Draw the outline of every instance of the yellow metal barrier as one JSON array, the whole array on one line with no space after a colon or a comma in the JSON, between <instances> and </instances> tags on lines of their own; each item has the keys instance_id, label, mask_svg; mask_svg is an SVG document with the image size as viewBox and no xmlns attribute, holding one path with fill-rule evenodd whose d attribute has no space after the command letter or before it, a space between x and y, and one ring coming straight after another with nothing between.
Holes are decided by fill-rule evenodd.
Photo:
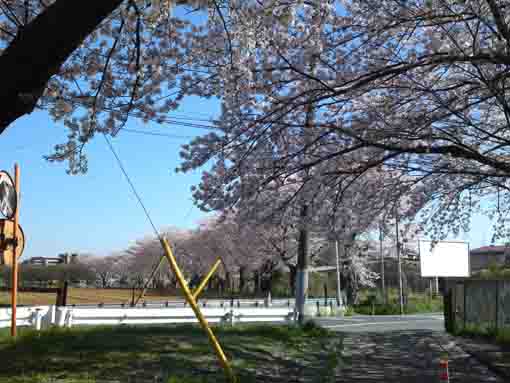
<instances>
[{"instance_id":1,"label":"yellow metal barrier","mask_svg":"<svg viewBox=\"0 0 510 383\"><path fill-rule=\"evenodd\" d=\"M185 295L186 300L191 307L202 327L206 332L217 356L224 370L226 375L230 382L235 383L236 379L232 369L218 341L204 316L201 312L192 293L191 292L178 265L171 249L165 237L161 237L160 240L162 246L165 252L165 255L169 262L170 266L175 274L179 283L181 286Z\"/></svg>"},{"instance_id":2,"label":"yellow metal barrier","mask_svg":"<svg viewBox=\"0 0 510 383\"><path fill-rule=\"evenodd\" d=\"M207 284L209 280L215 272L221 263L221 258L218 258L215 262L212 267L208 273L203 279L200 284L197 288L193 293L193 298L196 300L200 294Z\"/></svg>"},{"instance_id":3,"label":"yellow metal barrier","mask_svg":"<svg viewBox=\"0 0 510 383\"><path fill-rule=\"evenodd\" d=\"M137 299L133 302L135 306L137 305L142 298L144 298L145 294L148 289L149 284L151 283L154 278L154 277L161 266L165 258L165 256L161 256L160 260L156 266L153 270L150 276L144 286L141 293L140 294Z\"/></svg>"}]
</instances>

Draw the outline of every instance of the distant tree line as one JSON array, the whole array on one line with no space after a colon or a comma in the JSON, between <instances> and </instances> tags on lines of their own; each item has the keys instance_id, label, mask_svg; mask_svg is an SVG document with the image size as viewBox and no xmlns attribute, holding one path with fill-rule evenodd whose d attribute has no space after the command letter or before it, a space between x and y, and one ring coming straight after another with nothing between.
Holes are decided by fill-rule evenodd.
<instances>
[{"instance_id":1,"label":"distant tree line","mask_svg":"<svg viewBox=\"0 0 510 383\"><path fill-rule=\"evenodd\" d=\"M69 264L65 265L60 265L43 266L39 265L22 265L19 269L19 287L39 286L44 287L56 282L67 280L76 283L80 281L84 281L88 284L94 284L97 276L88 264ZM0 266L0 278L1 284L5 287L11 286L11 268L6 266Z\"/></svg>"}]
</instances>

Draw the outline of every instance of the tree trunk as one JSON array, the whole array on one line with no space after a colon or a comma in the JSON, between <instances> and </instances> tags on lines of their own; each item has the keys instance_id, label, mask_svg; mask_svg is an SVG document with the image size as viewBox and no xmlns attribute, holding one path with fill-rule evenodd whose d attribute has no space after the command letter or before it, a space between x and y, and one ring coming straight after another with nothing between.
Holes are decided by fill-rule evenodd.
<instances>
[{"instance_id":1,"label":"tree trunk","mask_svg":"<svg viewBox=\"0 0 510 383\"><path fill-rule=\"evenodd\" d=\"M298 315L298 320L300 324L304 324L304 310L308 287L308 274L309 252L309 233L306 222L308 215L308 206L303 203L300 215L301 217L301 228L299 234L297 273L296 300L296 304Z\"/></svg>"},{"instance_id":2,"label":"tree trunk","mask_svg":"<svg viewBox=\"0 0 510 383\"><path fill-rule=\"evenodd\" d=\"M272 292L273 278L273 274L272 270L271 270L267 279L267 282L265 286L265 292Z\"/></svg>"},{"instance_id":3,"label":"tree trunk","mask_svg":"<svg viewBox=\"0 0 510 383\"><path fill-rule=\"evenodd\" d=\"M229 293L232 293L232 281L231 274L230 272L226 272L225 275L226 288Z\"/></svg>"},{"instance_id":4,"label":"tree trunk","mask_svg":"<svg viewBox=\"0 0 510 383\"><path fill-rule=\"evenodd\" d=\"M221 278L219 278L218 281L218 292L219 296L223 296L224 291L225 287L225 280Z\"/></svg>"},{"instance_id":5,"label":"tree trunk","mask_svg":"<svg viewBox=\"0 0 510 383\"><path fill-rule=\"evenodd\" d=\"M254 290L253 290L255 297L260 291L260 274L258 270L255 270L253 273L254 286Z\"/></svg>"},{"instance_id":6,"label":"tree trunk","mask_svg":"<svg viewBox=\"0 0 510 383\"><path fill-rule=\"evenodd\" d=\"M239 290L241 294L244 292L245 284L245 275L246 267L244 266L240 266L239 269Z\"/></svg>"},{"instance_id":7,"label":"tree trunk","mask_svg":"<svg viewBox=\"0 0 510 383\"><path fill-rule=\"evenodd\" d=\"M58 73L61 66L82 43L88 35L97 28L100 23L118 7L122 4L123 0L57 0L28 24L19 30L16 36L0 57L0 71L2 75L0 93L0 135L13 121L22 116L32 112L37 102L42 95L50 78Z\"/></svg>"},{"instance_id":8,"label":"tree trunk","mask_svg":"<svg viewBox=\"0 0 510 383\"><path fill-rule=\"evenodd\" d=\"M101 278L102 284L102 288L107 288L108 286L108 276L102 276Z\"/></svg>"},{"instance_id":9,"label":"tree trunk","mask_svg":"<svg viewBox=\"0 0 510 383\"><path fill-rule=\"evenodd\" d=\"M296 283L296 277L297 271L296 266L292 265L288 265L289 269L289 282L290 294L291 296L295 296L296 290L295 291Z\"/></svg>"}]
</instances>

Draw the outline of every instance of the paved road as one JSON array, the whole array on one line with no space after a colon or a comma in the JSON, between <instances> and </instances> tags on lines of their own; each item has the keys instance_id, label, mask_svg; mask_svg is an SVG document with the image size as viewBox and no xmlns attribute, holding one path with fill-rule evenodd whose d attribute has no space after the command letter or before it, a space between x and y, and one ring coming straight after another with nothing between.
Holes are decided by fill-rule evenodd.
<instances>
[{"instance_id":1,"label":"paved road","mask_svg":"<svg viewBox=\"0 0 510 383\"><path fill-rule=\"evenodd\" d=\"M504 379L500 377L456 345L452 337L443 331L443 318L439 315L414 315L412 316L357 316L349 318L329 319L318 319L319 323L338 333L339 339L343 338L342 361L336 372L336 382L355 383L409 383L413 382L422 383L439 382L439 358L444 351L448 352L450 367L450 382L474 383L497 382L504 383Z\"/></svg>"},{"instance_id":2,"label":"paved road","mask_svg":"<svg viewBox=\"0 0 510 383\"><path fill-rule=\"evenodd\" d=\"M444 324L443 315L439 314L421 314L419 315L393 316L365 316L359 315L351 317L335 318L318 318L317 321L323 326L335 331L348 332L383 332L399 330L430 330L439 332L444 331Z\"/></svg>"}]
</instances>

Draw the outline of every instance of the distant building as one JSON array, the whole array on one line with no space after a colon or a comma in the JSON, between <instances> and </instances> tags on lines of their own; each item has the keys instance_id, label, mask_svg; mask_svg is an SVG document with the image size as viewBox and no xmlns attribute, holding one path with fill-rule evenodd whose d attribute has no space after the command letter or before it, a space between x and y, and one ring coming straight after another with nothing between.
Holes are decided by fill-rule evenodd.
<instances>
[{"instance_id":1,"label":"distant building","mask_svg":"<svg viewBox=\"0 0 510 383\"><path fill-rule=\"evenodd\" d=\"M25 264L40 265L45 266L63 264L72 264L77 263L78 259L78 254L75 253L71 254L68 253L58 254L58 257L33 257L23 262Z\"/></svg>"},{"instance_id":2,"label":"distant building","mask_svg":"<svg viewBox=\"0 0 510 383\"><path fill-rule=\"evenodd\" d=\"M510 267L510 245L500 245L496 246L485 246L471 250L470 251L470 262L471 272L477 272L483 269L487 269L491 264L502 266Z\"/></svg>"}]
</instances>

